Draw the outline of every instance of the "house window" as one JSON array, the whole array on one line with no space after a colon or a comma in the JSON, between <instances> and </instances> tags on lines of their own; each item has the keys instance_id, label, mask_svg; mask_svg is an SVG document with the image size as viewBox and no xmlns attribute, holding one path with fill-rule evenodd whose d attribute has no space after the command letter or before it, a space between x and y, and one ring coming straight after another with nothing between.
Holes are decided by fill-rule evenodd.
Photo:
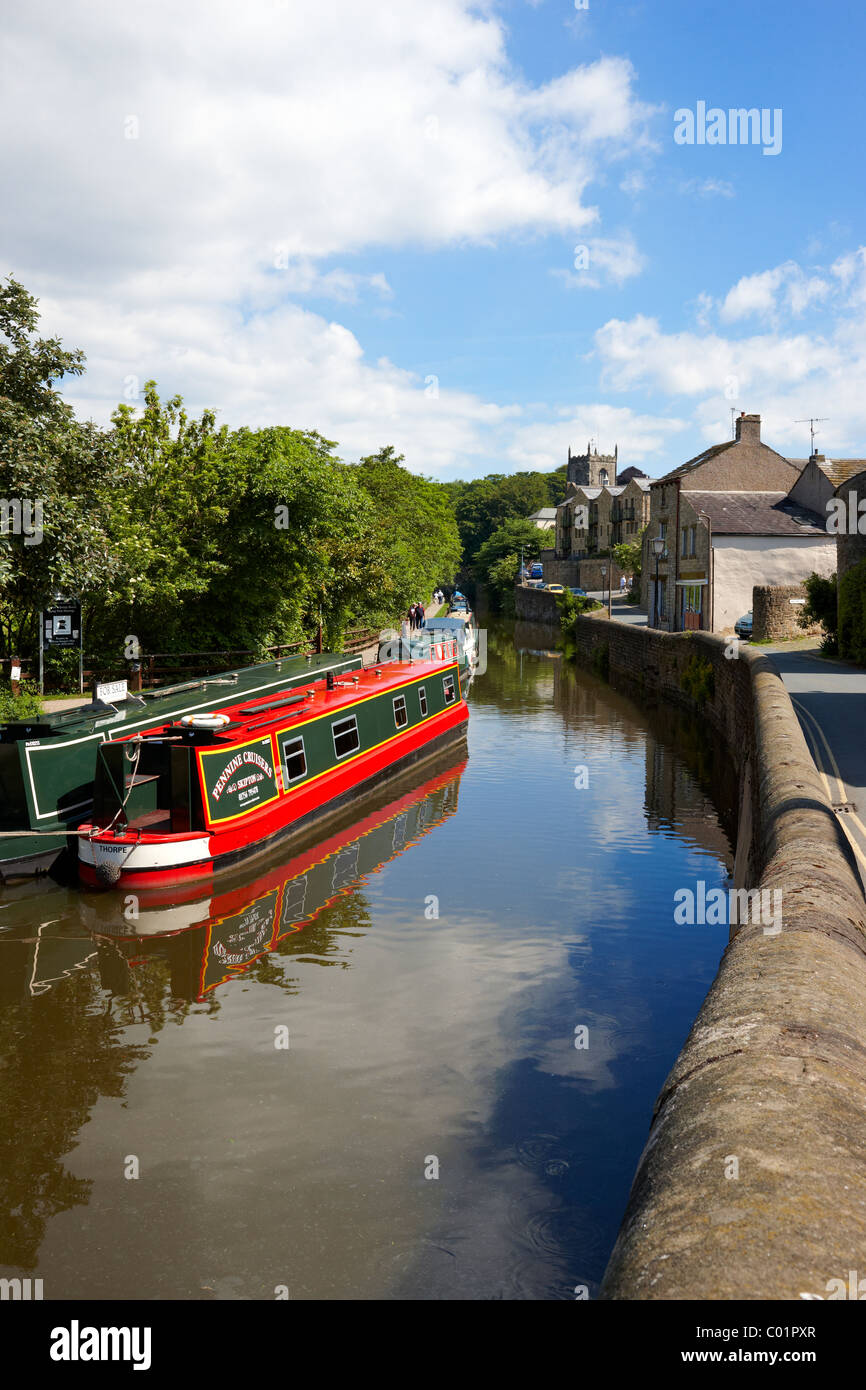
<instances>
[{"instance_id":1,"label":"house window","mask_svg":"<svg viewBox=\"0 0 866 1390\"><path fill-rule=\"evenodd\" d=\"M360 745L356 716L352 716L337 722L331 725L334 744L335 756L339 759L343 758L356 751Z\"/></svg>"},{"instance_id":2,"label":"house window","mask_svg":"<svg viewBox=\"0 0 866 1390\"><path fill-rule=\"evenodd\" d=\"M456 697L455 690L455 681L452 675L443 678L443 687L445 702L446 705L453 703Z\"/></svg>"},{"instance_id":3,"label":"house window","mask_svg":"<svg viewBox=\"0 0 866 1390\"><path fill-rule=\"evenodd\" d=\"M284 778L286 785L296 782L306 775L307 769L303 737L300 737L284 741L282 747Z\"/></svg>"},{"instance_id":4,"label":"house window","mask_svg":"<svg viewBox=\"0 0 866 1390\"><path fill-rule=\"evenodd\" d=\"M685 557L688 553L688 528L683 526L681 536L681 556Z\"/></svg>"},{"instance_id":5,"label":"house window","mask_svg":"<svg viewBox=\"0 0 866 1390\"><path fill-rule=\"evenodd\" d=\"M421 716L426 718L427 712L427 700L425 686L420 686L418 689L418 694Z\"/></svg>"},{"instance_id":6,"label":"house window","mask_svg":"<svg viewBox=\"0 0 866 1390\"><path fill-rule=\"evenodd\" d=\"M397 728L402 728L406 726L408 722L408 716L405 696L394 697L393 703L395 723Z\"/></svg>"},{"instance_id":7,"label":"house window","mask_svg":"<svg viewBox=\"0 0 866 1390\"><path fill-rule=\"evenodd\" d=\"M659 536L662 540L666 540L667 521L660 521L659 526Z\"/></svg>"}]
</instances>

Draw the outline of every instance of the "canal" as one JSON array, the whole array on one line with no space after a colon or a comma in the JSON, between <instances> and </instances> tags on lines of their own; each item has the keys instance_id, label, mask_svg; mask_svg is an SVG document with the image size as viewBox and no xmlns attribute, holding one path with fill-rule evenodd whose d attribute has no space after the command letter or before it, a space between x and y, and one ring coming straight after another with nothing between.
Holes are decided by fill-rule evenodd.
<instances>
[{"instance_id":1,"label":"canal","mask_svg":"<svg viewBox=\"0 0 866 1390\"><path fill-rule=\"evenodd\" d=\"M489 629L487 671L473 685L468 752L401 781L345 819L307 853L279 853L222 882L214 895L149 901L65 889L47 881L0 888L0 1276L42 1278L45 1299L566 1299L595 1294L619 1226L656 1097L718 966L727 928L675 924L674 892L685 885L726 886L731 863L730 802L723 757L696 725L666 709L646 709L551 649L549 634L502 623Z\"/></svg>"}]
</instances>

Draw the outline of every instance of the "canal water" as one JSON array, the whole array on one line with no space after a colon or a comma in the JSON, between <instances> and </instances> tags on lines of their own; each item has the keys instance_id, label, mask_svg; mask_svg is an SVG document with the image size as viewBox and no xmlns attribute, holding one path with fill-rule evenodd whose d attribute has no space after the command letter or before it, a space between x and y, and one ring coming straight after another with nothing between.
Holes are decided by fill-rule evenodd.
<instances>
[{"instance_id":1,"label":"canal water","mask_svg":"<svg viewBox=\"0 0 866 1390\"><path fill-rule=\"evenodd\" d=\"M306 852L278 853L220 884L216 895L146 901L34 883L0 889L0 1276L42 1278L45 1299L569 1299L596 1292L621 1219L657 1094L715 973L727 937L724 927L675 925L674 892L682 886L726 886L732 860L723 759L698 727L664 709L647 710L551 649L546 633L503 624L489 630L487 671L472 686L468 751L407 777L353 812Z\"/></svg>"}]
</instances>

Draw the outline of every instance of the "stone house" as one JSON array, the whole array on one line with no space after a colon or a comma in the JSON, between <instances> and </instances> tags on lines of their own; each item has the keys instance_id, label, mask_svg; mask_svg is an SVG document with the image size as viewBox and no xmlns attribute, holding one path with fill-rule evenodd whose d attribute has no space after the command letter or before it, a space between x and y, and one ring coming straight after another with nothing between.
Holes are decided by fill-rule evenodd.
<instances>
[{"instance_id":1,"label":"stone house","mask_svg":"<svg viewBox=\"0 0 866 1390\"><path fill-rule=\"evenodd\" d=\"M671 630L698 629L730 632L736 620L751 609L754 585L797 585L813 571L829 575L835 571L835 539L826 529L825 518L791 496L804 470L761 441L760 416L740 414L734 439L712 447L650 484L650 518L643 549L642 600L648 611L650 625ZM655 537L666 541L662 555L656 559L652 543Z\"/></svg>"},{"instance_id":2,"label":"stone house","mask_svg":"<svg viewBox=\"0 0 866 1390\"><path fill-rule=\"evenodd\" d=\"M627 484L621 489L611 508L611 517L613 525L611 544L633 543L648 523L650 516L650 479L643 475L631 477Z\"/></svg>"},{"instance_id":3,"label":"stone house","mask_svg":"<svg viewBox=\"0 0 866 1390\"><path fill-rule=\"evenodd\" d=\"M557 513L555 507L540 508L527 519L532 522L540 529L546 531L554 530L556 525Z\"/></svg>"},{"instance_id":4,"label":"stone house","mask_svg":"<svg viewBox=\"0 0 866 1390\"><path fill-rule=\"evenodd\" d=\"M801 503L810 510L822 516L827 517L827 504L845 482L866 469L866 459L827 459L824 455L815 453L807 460L793 459L789 461L801 469L800 476L790 494L792 500Z\"/></svg>"},{"instance_id":5,"label":"stone house","mask_svg":"<svg viewBox=\"0 0 866 1390\"><path fill-rule=\"evenodd\" d=\"M613 545L636 538L649 520L649 497L650 479L636 468L628 468L616 482L617 453L611 456L588 453L580 457L569 454L569 471L567 496L556 510L555 557L558 561L587 558L609 549ZM606 482L580 483L574 480L578 473L599 479L614 479Z\"/></svg>"}]
</instances>

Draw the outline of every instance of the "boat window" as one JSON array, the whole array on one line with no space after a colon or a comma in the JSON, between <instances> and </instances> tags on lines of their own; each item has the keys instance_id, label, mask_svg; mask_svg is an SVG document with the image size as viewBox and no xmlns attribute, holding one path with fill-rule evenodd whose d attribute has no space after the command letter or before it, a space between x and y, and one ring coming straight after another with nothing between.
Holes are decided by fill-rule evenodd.
<instances>
[{"instance_id":1,"label":"boat window","mask_svg":"<svg viewBox=\"0 0 866 1390\"><path fill-rule=\"evenodd\" d=\"M394 698L393 702L395 723L398 728L406 727L408 721L408 715L406 701L403 695Z\"/></svg>"},{"instance_id":2,"label":"boat window","mask_svg":"<svg viewBox=\"0 0 866 1390\"><path fill-rule=\"evenodd\" d=\"M335 754L338 759L345 757L359 749L360 744L356 716L351 717L335 722L332 726Z\"/></svg>"},{"instance_id":3,"label":"boat window","mask_svg":"<svg viewBox=\"0 0 866 1390\"><path fill-rule=\"evenodd\" d=\"M421 716L426 718L427 712L427 700L425 686L420 686L418 689L418 694Z\"/></svg>"},{"instance_id":4,"label":"boat window","mask_svg":"<svg viewBox=\"0 0 866 1390\"><path fill-rule=\"evenodd\" d=\"M303 737L286 740L282 745L285 780L287 784L298 780L306 775L307 769Z\"/></svg>"},{"instance_id":5,"label":"boat window","mask_svg":"<svg viewBox=\"0 0 866 1390\"><path fill-rule=\"evenodd\" d=\"M453 676L448 676L443 678L443 687L446 706L455 701L455 682Z\"/></svg>"}]
</instances>

